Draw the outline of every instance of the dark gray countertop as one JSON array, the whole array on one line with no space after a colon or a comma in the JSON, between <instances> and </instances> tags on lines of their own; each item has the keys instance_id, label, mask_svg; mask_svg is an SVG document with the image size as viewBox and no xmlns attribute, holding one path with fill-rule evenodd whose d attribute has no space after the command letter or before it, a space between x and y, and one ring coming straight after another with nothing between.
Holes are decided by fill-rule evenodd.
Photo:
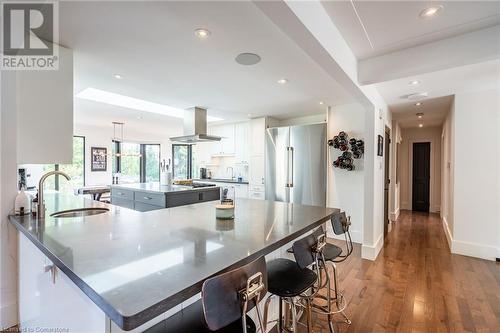
<instances>
[{"instance_id":1,"label":"dark gray countertop","mask_svg":"<svg viewBox=\"0 0 500 333\"><path fill-rule=\"evenodd\" d=\"M210 202L146 212L141 212L93 201L80 197L55 194L46 194L47 215L45 221L38 221L30 216L9 216L10 221L27 237L122 329L131 330L161 314L199 292L203 281L209 277L268 254L331 218L339 209L248 199L236 199L235 220L231 221L220 221L215 218L214 202ZM108 213L85 217L56 219L49 216L52 212L75 208L96 206L110 208ZM71 252L71 256L64 255Z\"/></svg>"},{"instance_id":2,"label":"dark gray countertop","mask_svg":"<svg viewBox=\"0 0 500 333\"><path fill-rule=\"evenodd\" d=\"M135 191L156 192L160 192L167 193L177 192L204 191L212 189L217 189L220 187L215 186L195 188L189 186L177 185L169 185L161 184L158 182L151 182L147 183L120 184L111 185L111 188L120 188L127 189Z\"/></svg>"},{"instance_id":3,"label":"dark gray countertop","mask_svg":"<svg viewBox=\"0 0 500 333\"><path fill-rule=\"evenodd\" d=\"M213 178L209 179L194 179L195 181L202 182L212 182L216 183L221 182L226 183L245 184L249 184L249 182L247 181L241 181L241 182L235 179L222 179Z\"/></svg>"}]
</instances>

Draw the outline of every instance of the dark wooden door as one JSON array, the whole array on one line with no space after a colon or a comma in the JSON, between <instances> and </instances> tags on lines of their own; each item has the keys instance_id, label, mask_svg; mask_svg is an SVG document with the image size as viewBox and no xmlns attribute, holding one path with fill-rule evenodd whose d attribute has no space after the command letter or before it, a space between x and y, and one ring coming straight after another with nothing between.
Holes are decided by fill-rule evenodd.
<instances>
[{"instance_id":1,"label":"dark wooden door","mask_svg":"<svg viewBox=\"0 0 500 333\"><path fill-rule=\"evenodd\" d=\"M387 235L388 231L389 223L389 199L390 177L389 169L390 167L390 133L385 132L384 153L385 153L384 157L385 161L384 176L384 235Z\"/></svg>"},{"instance_id":2,"label":"dark wooden door","mask_svg":"<svg viewBox=\"0 0 500 333\"><path fill-rule=\"evenodd\" d=\"M429 212L430 175L430 145L429 141L424 143L413 143L413 165L412 172L413 176L412 185L412 210L414 211Z\"/></svg>"}]
</instances>

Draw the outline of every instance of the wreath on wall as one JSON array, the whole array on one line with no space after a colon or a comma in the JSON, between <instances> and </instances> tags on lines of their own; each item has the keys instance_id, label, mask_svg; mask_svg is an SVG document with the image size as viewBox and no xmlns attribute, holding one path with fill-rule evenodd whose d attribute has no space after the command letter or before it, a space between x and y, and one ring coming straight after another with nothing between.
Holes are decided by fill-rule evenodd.
<instances>
[{"instance_id":1,"label":"wreath on wall","mask_svg":"<svg viewBox=\"0 0 500 333\"><path fill-rule=\"evenodd\" d=\"M364 141L360 139L353 138L349 139L348 133L342 131L332 139L328 140L328 145L335 149L339 149L342 153L333 163L333 167L344 169L350 171L355 170L354 161L356 159L361 159L364 153Z\"/></svg>"}]
</instances>

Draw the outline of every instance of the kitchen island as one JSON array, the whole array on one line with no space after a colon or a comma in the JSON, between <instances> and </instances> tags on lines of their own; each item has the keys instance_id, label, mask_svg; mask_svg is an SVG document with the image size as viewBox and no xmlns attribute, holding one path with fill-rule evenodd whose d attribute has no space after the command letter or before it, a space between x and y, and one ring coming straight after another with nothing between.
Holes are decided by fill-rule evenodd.
<instances>
[{"instance_id":1,"label":"kitchen island","mask_svg":"<svg viewBox=\"0 0 500 333\"><path fill-rule=\"evenodd\" d=\"M212 276L247 263L263 255L277 256L278 251L300 236L330 220L333 215L339 213L337 209L249 199L236 199L235 220L216 220L213 202L142 212L77 197L55 194L46 196L47 215L43 221L29 216L10 216L10 221L19 231L19 269L20 319L22 328L45 327L67 328L72 332L111 332L137 329L142 330L171 315L198 298L203 281ZM49 216L54 212L82 207L98 207L110 209L106 213L85 217L56 218Z\"/></svg>"},{"instance_id":2,"label":"kitchen island","mask_svg":"<svg viewBox=\"0 0 500 333\"><path fill-rule=\"evenodd\" d=\"M194 187L204 183L195 183L195 186L171 185L160 184L159 182L124 184L111 185L111 204L140 211L148 211L185 205L211 201L220 199L220 188L216 186L204 186Z\"/></svg>"}]
</instances>

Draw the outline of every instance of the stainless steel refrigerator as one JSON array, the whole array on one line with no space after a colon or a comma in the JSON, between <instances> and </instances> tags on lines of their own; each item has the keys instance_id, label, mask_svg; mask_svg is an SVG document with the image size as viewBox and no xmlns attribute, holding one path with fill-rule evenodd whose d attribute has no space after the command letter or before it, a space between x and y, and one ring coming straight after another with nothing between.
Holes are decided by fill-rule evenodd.
<instances>
[{"instance_id":1,"label":"stainless steel refrigerator","mask_svg":"<svg viewBox=\"0 0 500 333\"><path fill-rule=\"evenodd\" d=\"M266 200L271 200L318 206L326 206L327 169L327 134L326 124L314 124L301 126L279 127L267 129L266 142Z\"/></svg>"}]
</instances>

